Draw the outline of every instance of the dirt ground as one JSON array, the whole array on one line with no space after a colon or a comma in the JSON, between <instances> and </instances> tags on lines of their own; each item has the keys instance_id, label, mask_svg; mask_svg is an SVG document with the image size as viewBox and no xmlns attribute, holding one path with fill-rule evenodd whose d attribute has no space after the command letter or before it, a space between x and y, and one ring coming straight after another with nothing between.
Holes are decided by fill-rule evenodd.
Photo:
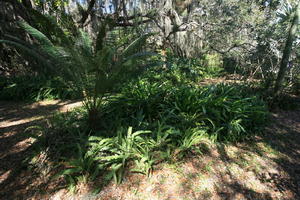
<instances>
[{"instance_id":1,"label":"dirt ground","mask_svg":"<svg viewBox=\"0 0 300 200\"><path fill-rule=\"evenodd\" d=\"M127 175L122 183L117 186L111 183L106 186L97 194L92 193L93 189L86 186L76 194L70 194L48 178L47 172L43 175L34 173L31 169L27 167L24 161L31 152L31 138L24 130L30 126L43 123L46 117L56 111L66 111L81 104L77 102L44 101L32 104L0 102L0 199L6 200L15 199L99 199L108 200L112 199L133 200L183 200L210 199L214 200L225 199L257 199L300 200L300 110L286 111L279 111L272 113L271 121L264 135L255 137L251 142L227 145L221 144L211 144L209 151L202 155L193 156L179 163L166 163L156 167L152 175L148 177L136 174Z\"/></svg>"},{"instance_id":2,"label":"dirt ground","mask_svg":"<svg viewBox=\"0 0 300 200\"><path fill-rule=\"evenodd\" d=\"M58 111L65 112L81 104L80 102L74 102L70 101L64 102L51 100L53 101L43 101L31 104L24 103L0 102L0 199L6 200L15 199L34 199L36 194L40 192L37 188L41 187L41 185L45 184L41 178L31 173L31 171L26 165L24 161L31 153L30 145L32 140L29 135L25 131L26 128L45 122L45 118Z\"/></svg>"}]
</instances>

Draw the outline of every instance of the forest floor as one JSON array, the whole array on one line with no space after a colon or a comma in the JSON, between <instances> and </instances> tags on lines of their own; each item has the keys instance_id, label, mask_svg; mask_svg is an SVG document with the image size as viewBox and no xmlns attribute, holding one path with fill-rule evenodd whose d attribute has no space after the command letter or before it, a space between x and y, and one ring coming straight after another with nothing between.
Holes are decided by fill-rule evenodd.
<instances>
[{"instance_id":1,"label":"forest floor","mask_svg":"<svg viewBox=\"0 0 300 200\"><path fill-rule=\"evenodd\" d=\"M270 124L263 135L257 136L251 141L235 144L213 144L204 155L192 156L181 162L161 164L155 168L152 175L148 177L137 174L127 175L122 183L117 186L111 183L103 187L100 193L92 194L88 186L82 186L76 195L67 193L66 189L61 189L61 184L49 178L49 174L34 173L31 169L26 166L24 160L32 151L30 147L32 140L24 130L28 127L37 124L45 123L46 118L56 111L64 112L81 104L78 102L43 101L31 104L0 102L0 199L6 200L13 199L98 199L109 200L113 199L132 200L136 199L147 200L183 200L210 199L214 200L223 199L258 199L263 200L280 199L293 200L300 199L300 110L286 111L279 110L272 113Z\"/></svg>"}]
</instances>

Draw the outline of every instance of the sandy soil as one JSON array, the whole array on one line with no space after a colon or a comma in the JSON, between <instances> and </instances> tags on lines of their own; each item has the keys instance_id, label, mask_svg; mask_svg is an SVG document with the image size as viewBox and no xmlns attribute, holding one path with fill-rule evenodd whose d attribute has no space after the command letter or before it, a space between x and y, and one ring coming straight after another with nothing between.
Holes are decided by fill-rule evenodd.
<instances>
[{"instance_id":1,"label":"sandy soil","mask_svg":"<svg viewBox=\"0 0 300 200\"><path fill-rule=\"evenodd\" d=\"M122 184L117 186L111 182L107 185L97 194L90 193L95 188L84 186L76 195L68 193L66 189L56 187L60 184L46 177L50 176L46 171L44 176L35 173L24 164L24 160L30 153L31 138L24 131L27 127L45 122L45 118L55 111L66 111L81 104L77 102L45 101L31 104L0 102L0 199L92 199L153 200L183 200L210 199L214 200L225 199L264 199L293 200L300 199L300 110L288 111L278 111L272 114L272 120L264 135L258 136L249 142L231 145L217 144L212 144L209 151L202 155L192 156L179 163L167 163L157 166L150 178L136 174L128 174Z\"/></svg>"}]
</instances>

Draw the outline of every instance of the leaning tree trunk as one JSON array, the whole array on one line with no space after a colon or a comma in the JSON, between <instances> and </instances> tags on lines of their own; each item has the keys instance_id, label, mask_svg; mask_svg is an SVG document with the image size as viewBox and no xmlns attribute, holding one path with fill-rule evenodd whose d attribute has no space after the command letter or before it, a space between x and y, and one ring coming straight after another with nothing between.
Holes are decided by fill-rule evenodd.
<instances>
[{"instance_id":1,"label":"leaning tree trunk","mask_svg":"<svg viewBox=\"0 0 300 200\"><path fill-rule=\"evenodd\" d=\"M288 66L288 64L292 48L293 42L294 42L297 31L298 25L299 25L300 7L300 2L299 0L295 13L289 32L288 36L283 53L282 59L281 61L280 68L276 81L274 91L274 96L278 96L281 90L285 74L287 70Z\"/></svg>"}]
</instances>

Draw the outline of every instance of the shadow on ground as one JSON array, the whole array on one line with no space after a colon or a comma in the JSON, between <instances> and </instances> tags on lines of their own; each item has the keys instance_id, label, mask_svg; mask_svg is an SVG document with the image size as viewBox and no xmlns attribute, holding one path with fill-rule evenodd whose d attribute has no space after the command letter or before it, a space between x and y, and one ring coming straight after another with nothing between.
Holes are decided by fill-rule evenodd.
<instances>
[{"instance_id":1,"label":"shadow on ground","mask_svg":"<svg viewBox=\"0 0 300 200\"><path fill-rule=\"evenodd\" d=\"M119 186L109 185L95 198L103 200L113 199L136 200L142 199L147 200L176 199L181 200L185 199L194 200L202 199L221 200L291 200L300 199L299 186L300 170L300 111L279 111L272 114L272 119L264 134L256 137L249 141L236 144L220 144L211 146L210 151L201 156L196 155L188 158L183 162L179 163L167 164L157 168L152 176L148 178L131 175Z\"/></svg>"},{"instance_id":2,"label":"shadow on ground","mask_svg":"<svg viewBox=\"0 0 300 200\"><path fill-rule=\"evenodd\" d=\"M274 199L287 200L300 199L300 111L278 111L272 115L272 121L264 134L250 141L233 145L218 144L206 155L188 158L186 162L178 163L170 168L162 168L155 171L152 177L148 178L134 175L126 179L120 186L116 187L112 184L105 187L102 192L95 196L99 199L108 199L119 198L131 200L136 199L219 199L276 200ZM26 199L43 197L44 193L50 193L60 189L61 182L47 179L39 174L35 174L24 160L31 152L29 136L23 132L29 126L44 123L44 117L55 111L60 110L71 102L57 102L49 104L14 104L5 102L0 105L0 199ZM63 193L60 199L64 199ZM78 195L75 199L79 199Z\"/></svg>"},{"instance_id":3,"label":"shadow on ground","mask_svg":"<svg viewBox=\"0 0 300 200\"><path fill-rule=\"evenodd\" d=\"M259 199L265 200L278 199L290 199L288 200L300 199L300 111L279 111L272 114L272 122L264 134L245 144L238 144L235 146L239 149L234 156L229 156L225 146L221 144L217 146L219 156L225 166L229 166L235 164L244 169L244 171L251 171L254 173L255 179L257 179L265 186L270 189L268 193L260 193L243 186L240 180L237 179L234 171L228 170L226 174L230 176L229 181L224 177L224 173L220 175L222 182L219 192L221 199L240 199L235 195L239 194L243 194L241 199ZM249 157L253 158L257 157L263 161L265 161L264 165L258 170L254 168L260 165L252 160L249 161ZM283 196L276 197L275 193L280 194Z\"/></svg>"},{"instance_id":4,"label":"shadow on ground","mask_svg":"<svg viewBox=\"0 0 300 200\"><path fill-rule=\"evenodd\" d=\"M0 189L0 199L28 199L40 192L38 188L42 188L48 184L44 182L40 175L32 173L32 170L28 169L28 161L25 160L32 153L31 150L32 138L31 140L29 134L25 132L25 129L31 126L38 125L45 123L45 118L49 117L53 113L60 110L62 111L66 111L70 108L69 105L78 105L78 102L70 101L66 102L56 101L45 101L31 104L7 102L0 102Z\"/></svg>"}]
</instances>

